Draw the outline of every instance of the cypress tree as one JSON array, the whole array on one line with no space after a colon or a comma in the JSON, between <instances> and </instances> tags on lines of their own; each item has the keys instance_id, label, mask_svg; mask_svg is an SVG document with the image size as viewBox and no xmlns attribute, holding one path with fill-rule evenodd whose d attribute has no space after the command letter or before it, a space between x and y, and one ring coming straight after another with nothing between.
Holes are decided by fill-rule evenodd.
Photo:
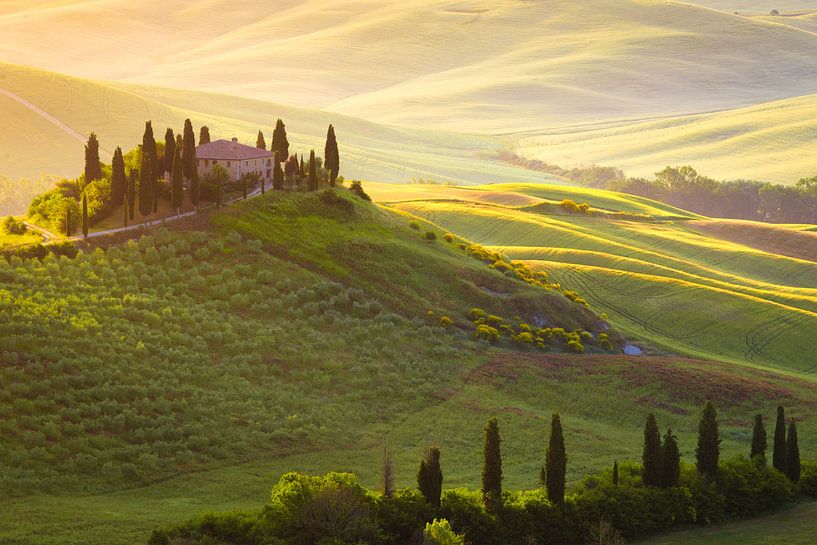
<instances>
[{"instance_id":1,"label":"cypress tree","mask_svg":"<svg viewBox=\"0 0 817 545\"><path fill-rule=\"evenodd\" d=\"M680 453L676 436L673 436L672 427L668 428L664 437L662 448L662 461L663 465L661 486L665 488L674 487L678 486L680 479Z\"/></svg>"},{"instance_id":2,"label":"cypress tree","mask_svg":"<svg viewBox=\"0 0 817 545\"><path fill-rule=\"evenodd\" d=\"M309 169L308 186L310 191L315 191L318 189L317 172L317 166L315 158L315 153L313 149L310 153L309 165Z\"/></svg>"},{"instance_id":3,"label":"cypress tree","mask_svg":"<svg viewBox=\"0 0 817 545\"><path fill-rule=\"evenodd\" d=\"M502 481L502 464L500 446L501 441L499 431L497 419L493 416L487 423L484 429L483 462L481 477L482 487L482 496L485 507L490 511L494 511L501 505Z\"/></svg>"},{"instance_id":4,"label":"cypress tree","mask_svg":"<svg viewBox=\"0 0 817 545\"><path fill-rule=\"evenodd\" d=\"M128 227L128 201L127 186L126 188L126 192L123 199L122 213L122 217L123 227Z\"/></svg>"},{"instance_id":5,"label":"cypress tree","mask_svg":"<svg viewBox=\"0 0 817 545\"><path fill-rule=\"evenodd\" d=\"M87 239L88 233L88 216L87 197L85 193L83 193L82 200L82 229L83 237Z\"/></svg>"},{"instance_id":6,"label":"cypress tree","mask_svg":"<svg viewBox=\"0 0 817 545\"><path fill-rule=\"evenodd\" d=\"M133 221L135 214L136 188L136 172L133 170L130 171L127 194L127 206L129 219Z\"/></svg>"},{"instance_id":7,"label":"cypress tree","mask_svg":"<svg viewBox=\"0 0 817 545\"><path fill-rule=\"evenodd\" d=\"M763 422L763 418L762 414L757 414L754 420L754 424L751 447L750 457L753 459L757 457L762 457L765 465L765 454L767 447L767 434Z\"/></svg>"},{"instance_id":8,"label":"cypress tree","mask_svg":"<svg viewBox=\"0 0 817 545\"><path fill-rule=\"evenodd\" d=\"M171 208L175 210L179 215L179 210L183 203L183 160L181 154L181 146L174 146L174 152L171 170L172 170L172 174L171 178L172 182L171 195ZM182 140L180 136L177 143L182 144Z\"/></svg>"},{"instance_id":9,"label":"cypress tree","mask_svg":"<svg viewBox=\"0 0 817 545\"><path fill-rule=\"evenodd\" d=\"M642 479L645 486L652 486L656 487L661 486L663 466L661 438L656 419L654 414L650 413L647 418L645 425L644 432L642 460L643 460L642 471Z\"/></svg>"},{"instance_id":10,"label":"cypress tree","mask_svg":"<svg viewBox=\"0 0 817 545\"><path fill-rule=\"evenodd\" d=\"M394 464L391 451L388 447L384 445L382 475L382 488L383 496L388 499L393 498L395 491Z\"/></svg>"},{"instance_id":11,"label":"cypress tree","mask_svg":"<svg viewBox=\"0 0 817 545\"><path fill-rule=\"evenodd\" d=\"M125 172L125 165L121 147L117 147L114 153L112 160L111 196L112 204L117 205L125 202L125 197L127 193L127 180Z\"/></svg>"},{"instance_id":12,"label":"cypress tree","mask_svg":"<svg viewBox=\"0 0 817 545\"><path fill-rule=\"evenodd\" d=\"M696 455L697 469L700 474L708 478L713 479L717 476L719 455L719 448L720 442L718 426L717 415L714 405L708 400L705 405L701 419L699 423L698 438L698 443L696 449Z\"/></svg>"},{"instance_id":13,"label":"cypress tree","mask_svg":"<svg viewBox=\"0 0 817 545\"><path fill-rule=\"evenodd\" d=\"M200 128L199 145L200 145L212 142L211 141L209 130L208 126L203 126Z\"/></svg>"},{"instance_id":14,"label":"cypress tree","mask_svg":"<svg viewBox=\"0 0 817 545\"><path fill-rule=\"evenodd\" d=\"M616 460L614 463L612 477L612 482L615 487L619 484L619 470L618 465Z\"/></svg>"},{"instance_id":15,"label":"cypress tree","mask_svg":"<svg viewBox=\"0 0 817 545\"><path fill-rule=\"evenodd\" d=\"M783 474L787 474L786 468L787 456L785 413L783 406L778 406L777 411L777 417L774 435L773 456L773 466Z\"/></svg>"},{"instance_id":16,"label":"cypress tree","mask_svg":"<svg viewBox=\"0 0 817 545\"><path fill-rule=\"evenodd\" d=\"M324 165L329 173L329 178L330 186L334 187L336 182L337 177L339 170L339 153L334 128L332 124L330 124L328 129L326 142L325 146Z\"/></svg>"},{"instance_id":17,"label":"cypress tree","mask_svg":"<svg viewBox=\"0 0 817 545\"><path fill-rule=\"evenodd\" d=\"M197 209L200 201L200 190L199 177L197 169L194 169L192 178L190 182L190 194L191 202Z\"/></svg>"},{"instance_id":18,"label":"cypress tree","mask_svg":"<svg viewBox=\"0 0 817 545\"><path fill-rule=\"evenodd\" d=\"M151 205L152 212L156 214L158 207L158 179L163 168L160 165L151 121L146 121L145 131L143 137L142 151L149 156L148 180L151 186L150 190L150 194L152 198ZM141 186L141 177L140 180L140 196L142 191ZM141 170L145 169L144 163ZM141 210L141 201L140 203L140 212Z\"/></svg>"},{"instance_id":19,"label":"cypress tree","mask_svg":"<svg viewBox=\"0 0 817 545\"><path fill-rule=\"evenodd\" d=\"M433 445L428 447L422 460L421 461L417 476L417 480L418 488L428 503L438 509L441 505L441 500L443 477L440 460L440 449Z\"/></svg>"},{"instance_id":20,"label":"cypress tree","mask_svg":"<svg viewBox=\"0 0 817 545\"><path fill-rule=\"evenodd\" d=\"M793 483L799 482L801 471L801 464L796 425L793 419L789 425L786 446L786 451L787 455L786 462L786 474Z\"/></svg>"},{"instance_id":21,"label":"cypress tree","mask_svg":"<svg viewBox=\"0 0 817 545\"><path fill-rule=\"evenodd\" d=\"M279 157L289 157L289 143L287 139L286 129L282 120L278 119L273 133L270 151L274 152L278 151Z\"/></svg>"},{"instance_id":22,"label":"cypress tree","mask_svg":"<svg viewBox=\"0 0 817 545\"><path fill-rule=\"evenodd\" d=\"M165 136L165 150L163 172L168 173L172 175L174 162L176 154L176 147L177 139L172 128L168 127Z\"/></svg>"},{"instance_id":23,"label":"cypress tree","mask_svg":"<svg viewBox=\"0 0 817 545\"><path fill-rule=\"evenodd\" d=\"M278 152L275 152L274 156L273 175L273 189L278 190L282 190L284 181L284 174L283 170L281 166L280 158Z\"/></svg>"},{"instance_id":24,"label":"cypress tree","mask_svg":"<svg viewBox=\"0 0 817 545\"><path fill-rule=\"evenodd\" d=\"M302 153L300 156L300 164L299 168L300 176L305 178L307 174L307 170L303 155Z\"/></svg>"},{"instance_id":25,"label":"cypress tree","mask_svg":"<svg viewBox=\"0 0 817 545\"><path fill-rule=\"evenodd\" d=\"M548 496L551 501L556 504L562 504L564 500L566 476L566 468L567 460L563 432L559 414L555 412L552 416L549 442L546 450L545 465L542 469L539 480L545 484Z\"/></svg>"},{"instance_id":26,"label":"cypress tree","mask_svg":"<svg viewBox=\"0 0 817 545\"><path fill-rule=\"evenodd\" d=\"M66 236L70 236L72 231L71 216L71 211L70 207L66 207L65 226Z\"/></svg>"},{"instance_id":27,"label":"cypress tree","mask_svg":"<svg viewBox=\"0 0 817 545\"><path fill-rule=\"evenodd\" d=\"M102 179L102 171L99 156L99 145L96 134L92 132L85 147L85 167L84 172L86 184L94 180Z\"/></svg>"},{"instance_id":28,"label":"cypress tree","mask_svg":"<svg viewBox=\"0 0 817 545\"><path fill-rule=\"evenodd\" d=\"M139 184L139 211L144 218L152 213L153 197L152 193L153 185L150 175L150 158L147 153L143 153L140 171Z\"/></svg>"},{"instance_id":29,"label":"cypress tree","mask_svg":"<svg viewBox=\"0 0 817 545\"><path fill-rule=\"evenodd\" d=\"M259 150L260 149L266 150L266 145L265 138L263 133L260 129L258 132L256 146Z\"/></svg>"},{"instance_id":30,"label":"cypress tree","mask_svg":"<svg viewBox=\"0 0 817 545\"><path fill-rule=\"evenodd\" d=\"M182 153L183 163L183 174L186 179L192 181L193 177L193 172L197 170L196 149L195 137L190 119L186 119L184 124L183 139L183 149Z\"/></svg>"}]
</instances>

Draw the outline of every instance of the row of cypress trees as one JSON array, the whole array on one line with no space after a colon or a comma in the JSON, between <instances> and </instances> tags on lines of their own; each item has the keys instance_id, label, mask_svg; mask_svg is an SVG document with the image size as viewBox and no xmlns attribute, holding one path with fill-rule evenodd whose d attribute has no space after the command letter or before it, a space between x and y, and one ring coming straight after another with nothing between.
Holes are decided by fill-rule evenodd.
<instances>
[{"instance_id":1,"label":"row of cypress trees","mask_svg":"<svg viewBox=\"0 0 817 545\"><path fill-rule=\"evenodd\" d=\"M784 474L794 483L799 482L801 471L801 465L797 430L795 420L790 420L787 430L784 406L778 406L773 442L772 466ZM751 457L766 460L767 440L767 434L763 422L763 414L756 414L754 422L751 451Z\"/></svg>"}]
</instances>

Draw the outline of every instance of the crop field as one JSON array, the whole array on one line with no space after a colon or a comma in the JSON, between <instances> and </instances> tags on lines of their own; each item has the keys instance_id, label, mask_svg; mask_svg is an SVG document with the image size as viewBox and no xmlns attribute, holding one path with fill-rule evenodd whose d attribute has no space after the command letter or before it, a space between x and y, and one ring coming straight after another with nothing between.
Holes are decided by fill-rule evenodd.
<instances>
[{"instance_id":1,"label":"crop field","mask_svg":"<svg viewBox=\"0 0 817 545\"><path fill-rule=\"evenodd\" d=\"M397 209L423 217L456 234L544 270L556 281L582 293L595 309L608 315L612 324L630 336L679 353L808 374L817 370L805 355L814 346L817 329L817 263L801 258L804 240L813 243L811 232L780 226L750 225L765 236L746 236L745 222L698 219L684 219L682 211L653 209L648 200L588 190L572 193L569 189L503 185L473 190L476 194L496 188L505 196L515 188L520 193L549 199L567 195L605 209L646 213L653 211L654 215L642 221L624 221L570 214L545 214L494 204L486 205L484 197L478 200L403 200L393 191L383 195ZM378 198L378 186L372 192Z\"/></svg>"}]
</instances>

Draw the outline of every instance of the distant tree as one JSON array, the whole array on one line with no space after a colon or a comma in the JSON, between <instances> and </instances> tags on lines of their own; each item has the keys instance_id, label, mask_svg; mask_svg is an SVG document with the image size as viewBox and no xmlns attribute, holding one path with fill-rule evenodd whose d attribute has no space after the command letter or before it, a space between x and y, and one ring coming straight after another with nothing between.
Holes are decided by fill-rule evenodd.
<instances>
[{"instance_id":1,"label":"distant tree","mask_svg":"<svg viewBox=\"0 0 817 545\"><path fill-rule=\"evenodd\" d=\"M501 506L502 482L502 465L500 445L501 442L497 419L493 416L487 423L484 429L483 462L481 477L483 502L487 510L494 512Z\"/></svg>"},{"instance_id":2,"label":"distant tree","mask_svg":"<svg viewBox=\"0 0 817 545\"><path fill-rule=\"evenodd\" d=\"M135 170L131 169L129 176L127 195L127 202L128 216L130 220L133 220L135 215L136 189L136 180L137 176Z\"/></svg>"},{"instance_id":3,"label":"distant tree","mask_svg":"<svg viewBox=\"0 0 817 545\"><path fill-rule=\"evenodd\" d=\"M299 172L301 177L306 177L308 173L307 170L306 163L305 163L303 154L300 155L300 159Z\"/></svg>"},{"instance_id":4,"label":"distant tree","mask_svg":"<svg viewBox=\"0 0 817 545\"><path fill-rule=\"evenodd\" d=\"M210 136L209 129L207 126L203 126L200 128L199 145L201 145L212 142Z\"/></svg>"},{"instance_id":5,"label":"distant tree","mask_svg":"<svg viewBox=\"0 0 817 545\"><path fill-rule=\"evenodd\" d=\"M310 191L316 191L318 188L317 170L317 166L315 158L315 153L312 149L310 153L309 165L309 169L308 186Z\"/></svg>"},{"instance_id":6,"label":"distant tree","mask_svg":"<svg viewBox=\"0 0 817 545\"><path fill-rule=\"evenodd\" d=\"M556 504L562 504L564 501L567 459L563 432L559 414L555 412L552 416L549 441L545 457L545 464L540 473L540 481L545 485L549 500ZM615 469L616 479L618 474L616 464Z\"/></svg>"},{"instance_id":7,"label":"distant tree","mask_svg":"<svg viewBox=\"0 0 817 545\"><path fill-rule=\"evenodd\" d=\"M169 126L166 130L165 139L165 143L163 172L171 174L172 178L173 164L175 159L177 139L174 135L174 131Z\"/></svg>"},{"instance_id":8,"label":"distant tree","mask_svg":"<svg viewBox=\"0 0 817 545\"><path fill-rule=\"evenodd\" d=\"M284 173L286 181L290 188L294 188L297 183L299 172L298 160L296 156L292 155L285 161L284 166Z\"/></svg>"},{"instance_id":9,"label":"distant tree","mask_svg":"<svg viewBox=\"0 0 817 545\"><path fill-rule=\"evenodd\" d=\"M153 194L152 196L153 185L150 172L150 157L147 153L143 153L140 171L139 184L139 210L143 218L151 214L153 207Z\"/></svg>"},{"instance_id":10,"label":"distant tree","mask_svg":"<svg viewBox=\"0 0 817 545\"><path fill-rule=\"evenodd\" d=\"M795 421L791 420L788 430L786 449L787 456L786 461L786 474L793 483L798 483L801 473L801 464L797 432Z\"/></svg>"},{"instance_id":11,"label":"distant tree","mask_svg":"<svg viewBox=\"0 0 817 545\"><path fill-rule=\"evenodd\" d=\"M278 190L282 190L284 181L284 172L281 166L281 163L279 154L277 151L274 153L273 170L273 189Z\"/></svg>"},{"instance_id":12,"label":"distant tree","mask_svg":"<svg viewBox=\"0 0 817 545\"><path fill-rule=\"evenodd\" d=\"M661 486L663 467L661 438L655 415L650 413L647 418L645 425L643 436L642 469L642 478L644 485L649 486L657 487Z\"/></svg>"},{"instance_id":13,"label":"distant tree","mask_svg":"<svg viewBox=\"0 0 817 545\"><path fill-rule=\"evenodd\" d=\"M73 225L72 227L71 208L66 206L65 211L65 232L66 236L70 236L72 231Z\"/></svg>"},{"instance_id":14,"label":"distant tree","mask_svg":"<svg viewBox=\"0 0 817 545\"><path fill-rule=\"evenodd\" d=\"M197 210L200 200L200 183L199 179L198 170L194 169L192 178L190 181L190 193L191 203Z\"/></svg>"},{"instance_id":15,"label":"distant tree","mask_svg":"<svg viewBox=\"0 0 817 545\"><path fill-rule=\"evenodd\" d=\"M263 133L260 129L258 132L256 146L259 150L260 149L266 150L266 145L265 138Z\"/></svg>"},{"instance_id":16,"label":"distant tree","mask_svg":"<svg viewBox=\"0 0 817 545\"><path fill-rule=\"evenodd\" d=\"M83 237L87 239L89 227L88 222L88 210L87 197L83 192L82 201L82 229Z\"/></svg>"},{"instance_id":17,"label":"distant tree","mask_svg":"<svg viewBox=\"0 0 817 545\"><path fill-rule=\"evenodd\" d=\"M708 400L705 405L701 419L699 423L698 438L698 443L696 449L696 455L697 469L700 474L710 479L714 479L717 475L720 450L720 442L718 426L717 415L714 405Z\"/></svg>"},{"instance_id":18,"label":"distant tree","mask_svg":"<svg viewBox=\"0 0 817 545\"><path fill-rule=\"evenodd\" d=\"M616 460L614 463L612 475L612 481L614 486L617 486L619 483L619 468Z\"/></svg>"},{"instance_id":19,"label":"distant tree","mask_svg":"<svg viewBox=\"0 0 817 545\"><path fill-rule=\"evenodd\" d=\"M328 130L325 148L325 153L324 157L325 163L325 167L329 174L329 180L330 186L334 187L335 185L339 170L339 155L337 142L333 125L330 123Z\"/></svg>"},{"instance_id":20,"label":"distant tree","mask_svg":"<svg viewBox=\"0 0 817 545\"><path fill-rule=\"evenodd\" d=\"M383 455L383 459L381 483L383 496L388 499L393 498L395 491L394 463L392 453L388 446L384 446Z\"/></svg>"},{"instance_id":21,"label":"distant tree","mask_svg":"<svg viewBox=\"0 0 817 545\"><path fill-rule=\"evenodd\" d=\"M114 205L118 205L125 202L125 197L127 193L127 178L125 172L125 165L121 147L117 147L113 155L112 162L111 193L111 200Z\"/></svg>"},{"instance_id":22,"label":"distant tree","mask_svg":"<svg viewBox=\"0 0 817 545\"><path fill-rule=\"evenodd\" d=\"M146 121L145 131L143 137L142 151L150 157L148 170L149 182L152 187L149 192L152 198L151 207L152 212L156 214L158 207L158 192L159 194L158 179L163 168L159 163L158 154L151 121ZM140 196L142 192L141 180L140 176ZM141 168L145 170L144 163ZM140 201L140 212L141 210L141 199Z\"/></svg>"},{"instance_id":23,"label":"distant tree","mask_svg":"<svg viewBox=\"0 0 817 545\"><path fill-rule=\"evenodd\" d=\"M777 417L774 435L773 454L773 467L782 473L787 474L786 468L787 454L785 412L783 406L778 406L777 411Z\"/></svg>"},{"instance_id":24,"label":"distant tree","mask_svg":"<svg viewBox=\"0 0 817 545\"><path fill-rule=\"evenodd\" d=\"M763 418L762 414L755 415L753 431L750 458L762 457L765 465L765 454L767 447L767 434L763 422Z\"/></svg>"},{"instance_id":25,"label":"distant tree","mask_svg":"<svg viewBox=\"0 0 817 545\"><path fill-rule=\"evenodd\" d=\"M181 136L177 139L178 146L174 145L174 151L171 169L172 173L171 178L172 187L171 188L171 208L176 210L177 216L183 203L183 161L182 154L183 140Z\"/></svg>"},{"instance_id":26,"label":"distant tree","mask_svg":"<svg viewBox=\"0 0 817 545\"><path fill-rule=\"evenodd\" d=\"M85 168L84 172L86 184L93 180L101 179L103 175L99 157L99 145L96 134L92 132L85 147Z\"/></svg>"},{"instance_id":27,"label":"distant tree","mask_svg":"<svg viewBox=\"0 0 817 545\"><path fill-rule=\"evenodd\" d=\"M271 150L273 153L277 151L280 157L289 157L289 143L287 137L285 125L281 119L278 119L273 133L271 145Z\"/></svg>"},{"instance_id":28,"label":"distant tree","mask_svg":"<svg viewBox=\"0 0 817 545\"><path fill-rule=\"evenodd\" d=\"M196 145L192 124L190 119L186 119L184 124L183 139L183 150L182 154L183 160L183 174L186 179L192 181L193 177L193 172L197 170Z\"/></svg>"},{"instance_id":29,"label":"distant tree","mask_svg":"<svg viewBox=\"0 0 817 545\"><path fill-rule=\"evenodd\" d=\"M428 447L422 460L418 471L417 478L418 488L425 498L428 503L437 508L441 507L441 500L443 477L440 460L440 449L433 445Z\"/></svg>"},{"instance_id":30,"label":"distant tree","mask_svg":"<svg viewBox=\"0 0 817 545\"><path fill-rule=\"evenodd\" d=\"M123 199L122 214L122 219L123 227L128 227L128 218L129 214L128 205L128 201L127 186L125 195Z\"/></svg>"},{"instance_id":31,"label":"distant tree","mask_svg":"<svg viewBox=\"0 0 817 545\"><path fill-rule=\"evenodd\" d=\"M676 435L674 437L671 426L667 430L663 440L662 451L662 477L661 486L665 488L674 487L678 486L680 479L680 453Z\"/></svg>"}]
</instances>

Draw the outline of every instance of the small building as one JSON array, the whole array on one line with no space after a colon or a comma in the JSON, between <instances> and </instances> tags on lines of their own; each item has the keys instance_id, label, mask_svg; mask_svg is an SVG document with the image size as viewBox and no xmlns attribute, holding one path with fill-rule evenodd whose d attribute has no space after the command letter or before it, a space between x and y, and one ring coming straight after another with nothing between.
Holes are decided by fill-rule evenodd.
<instances>
[{"instance_id":1,"label":"small building","mask_svg":"<svg viewBox=\"0 0 817 545\"><path fill-rule=\"evenodd\" d=\"M273 158L272 152L252 146L241 144L233 137L231 141L220 139L196 147L196 155L198 163L198 171L200 178L211 172L214 165L221 165L228 173L231 181L238 181L242 175L249 173L256 173L261 178L271 181L273 168L272 162Z\"/></svg>"}]
</instances>

